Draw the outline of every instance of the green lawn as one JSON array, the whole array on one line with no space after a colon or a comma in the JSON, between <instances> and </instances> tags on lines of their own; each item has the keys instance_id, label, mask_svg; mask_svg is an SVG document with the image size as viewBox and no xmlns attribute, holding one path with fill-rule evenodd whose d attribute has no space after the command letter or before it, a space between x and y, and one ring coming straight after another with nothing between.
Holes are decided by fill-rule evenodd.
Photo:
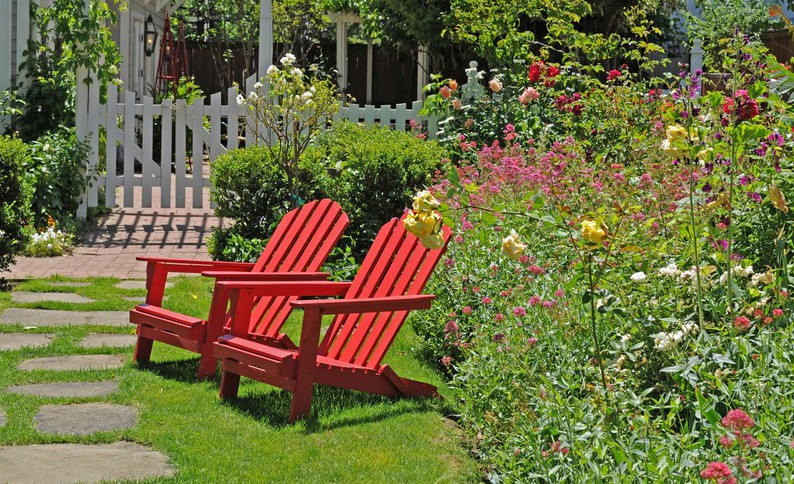
<instances>
[{"instance_id":1,"label":"green lawn","mask_svg":"<svg viewBox=\"0 0 794 484\"><path fill-rule=\"evenodd\" d=\"M197 355L156 342L151 364L139 368L131 363L132 349L81 349L77 345L88 332L133 332L126 328L92 327L68 327L64 328L40 328L26 331L57 334L50 347L4 352L0 361L0 388L18 384L64 381L93 381L111 378L120 380L120 391L100 401L134 406L140 411L139 423L134 429L96 434L88 437L54 437L36 432L31 421L40 405L48 403L69 403L71 399L51 399L13 395L0 391L0 407L6 412L8 424L0 430L0 445L65 442L94 443L128 440L148 445L166 454L179 471L174 477L150 482L226 482L233 483L288 482L477 482L477 468L454 427L443 417L442 400L397 400L326 387L316 388L311 417L294 425L287 424L290 394L243 378L238 401L221 402L217 396L218 380L201 382L193 378L198 366ZM91 279L89 288L51 287L53 279L28 281L17 286L15 290L75 292L98 300L92 304L12 304L9 293L0 293L0 309L14 306L80 310L129 310L135 305L122 297L145 295L143 290L117 290L115 278ZM119 370L72 372L17 372L18 362L33 357L98 353L116 353L124 355L128 364ZM174 279L175 286L167 290L167 308L198 316L207 315L211 294L210 282L200 277ZM440 385L444 394L442 379L415 356L416 334L406 325L385 360L403 375ZM0 326L0 332L24 331L20 326ZM298 326L297 319L288 326L288 333L295 334Z\"/></svg>"}]
</instances>

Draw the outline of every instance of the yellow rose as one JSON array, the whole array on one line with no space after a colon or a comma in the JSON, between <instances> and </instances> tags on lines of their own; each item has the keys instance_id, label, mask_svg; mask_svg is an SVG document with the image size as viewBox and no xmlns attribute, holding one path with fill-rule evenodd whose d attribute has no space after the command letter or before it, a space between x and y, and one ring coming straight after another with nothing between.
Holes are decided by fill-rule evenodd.
<instances>
[{"instance_id":1,"label":"yellow rose","mask_svg":"<svg viewBox=\"0 0 794 484\"><path fill-rule=\"evenodd\" d=\"M421 243L427 248L433 250L442 248L445 244L444 238L440 232L438 233L426 235L420 238Z\"/></svg>"},{"instance_id":2,"label":"yellow rose","mask_svg":"<svg viewBox=\"0 0 794 484\"><path fill-rule=\"evenodd\" d=\"M693 136L690 138L686 128L679 125L670 125L665 132L666 139L662 141L660 148L661 148L664 154L672 158L684 158L687 154L687 150L681 148L681 146L687 142L694 143L700 142L697 136Z\"/></svg>"},{"instance_id":3,"label":"yellow rose","mask_svg":"<svg viewBox=\"0 0 794 484\"><path fill-rule=\"evenodd\" d=\"M406 230L420 238L437 232L437 228L440 228L441 219L440 215L434 212L410 212L404 219L403 224Z\"/></svg>"},{"instance_id":4,"label":"yellow rose","mask_svg":"<svg viewBox=\"0 0 794 484\"><path fill-rule=\"evenodd\" d=\"M502 251L510 258L515 260L520 258L523 254L524 250L526 249L526 245L521 243L519 239L519 234L515 230L511 230L510 235L503 239L502 246Z\"/></svg>"},{"instance_id":5,"label":"yellow rose","mask_svg":"<svg viewBox=\"0 0 794 484\"><path fill-rule=\"evenodd\" d=\"M671 141L680 140L687 140L688 136L687 130L683 126L677 125L670 125L667 129L665 134L667 139Z\"/></svg>"},{"instance_id":6,"label":"yellow rose","mask_svg":"<svg viewBox=\"0 0 794 484\"><path fill-rule=\"evenodd\" d=\"M768 190L768 195L771 202L775 208L786 213L790 212L786 202L785 196L779 187L772 185Z\"/></svg>"},{"instance_id":7,"label":"yellow rose","mask_svg":"<svg viewBox=\"0 0 794 484\"><path fill-rule=\"evenodd\" d=\"M603 223L599 224L598 222L591 220L586 220L581 223L582 227L582 236L587 240L595 244L600 244L602 240L606 235L606 228Z\"/></svg>"},{"instance_id":8,"label":"yellow rose","mask_svg":"<svg viewBox=\"0 0 794 484\"><path fill-rule=\"evenodd\" d=\"M439 208L441 204L429 191L425 190L418 192L413 201L413 210L417 212L421 212L432 211Z\"/></svg>"}]
</instances>

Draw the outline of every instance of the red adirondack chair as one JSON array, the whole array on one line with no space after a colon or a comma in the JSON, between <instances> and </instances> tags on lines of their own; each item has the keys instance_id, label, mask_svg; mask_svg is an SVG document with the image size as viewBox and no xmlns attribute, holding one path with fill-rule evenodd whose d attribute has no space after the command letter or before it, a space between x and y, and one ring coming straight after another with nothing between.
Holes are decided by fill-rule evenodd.
<instances>
[{"instance_id":1,"label":"red adirondack chair","mask_svg":"<svg viewBox=\"0 0 794 484\"><path fill-rule=\"evenodd\" d=\"M318 271L347 227L349 219L338 204L328 199L310 202L287 213L280 222L256 263L217 262L137 257L147 262L147 302L138 306L130 312L130 322L137 324L138 337L133 359L139 362L149 362L154 339L155 340L201 354L198 376L204 378L214 376L217 362L212 353L212 343L227 330L230 318L227 314L228 297L227 290L216 285L209 317L205 320L170 311L161 307L168 273L200 273L218 280L279 281L325 280L329 275ZM293 308L288 304L298 296L272 297L266 296L257 299L246 323L244 333L253 339L285 347L296 347L287 337L278 334Z\"/></svg>"},{"instance_id":2,"label":"red adirondack chair","mask_svg":"<svg viewBox=\"0 0 794 484\"><path fill-rule=\"evenodd\" d=\"M443 227L445 247L436 251L425 248L415 236L406 232L400 220L394 219L381 228L358 273L352 282L336 282L322 281L277 283L232 281L217 283L230 291L232 322L231 332L223 336L214 344L214 353L222 362L221 398L236 397L241 374L293 392L290 422L309 413L314 383L392 396L429 396L437 394L434 386L398 376L389 366L380 364L411 309L429 309L434 296L420 294L431 273L444 251L450 236L449 228ZM304 309L302 331L298 348L281 348L254 340L247 334L247 324L256 298L285 296L343 296L339 299L291 301L291 306ZM336 314L321 343L319 339L322 318L326 314Z\"/></svg>"}]
</instances>

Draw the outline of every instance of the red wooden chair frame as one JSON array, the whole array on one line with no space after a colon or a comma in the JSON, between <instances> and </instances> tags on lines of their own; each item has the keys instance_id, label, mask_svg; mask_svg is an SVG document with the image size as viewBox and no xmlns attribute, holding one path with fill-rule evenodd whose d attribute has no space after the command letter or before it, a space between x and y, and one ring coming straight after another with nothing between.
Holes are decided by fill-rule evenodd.
<instances>
[{"instance_id":1,"label":"red wooden chair frame","mask_svg":"<svg viewBox=\"0 0 794 484\"><path fill-rule=\"evenodd\" d=\"M406 232L400 221L394 219L382 227L354 280L350 282L315 281L274 283L268 282L221 281L216 284L227 290L231 301L232 324L230 333L223 336L214 344L214 353L222 362L221 398L236 397L241 375L293 392L290 422L309 413L315 383L392 396L433 396L437 389L432 385L400 377L387 365L380 364L411 309L429 309L434 296L420 294L446 246L437 250L426 249L416 237ZM284 348L253 340L247 335L245 325L257 297L265 296L342 296L342 299L329 299L293 301L291 306L303 309L303 324L298 348ZM328 313L336 316L320 342L322 317ZM443 227L445 244L449 240L450 230Z\"/></svg>"},{"instance_id":2,"label":"red wooden chair frame","mask_svg":"<svg viewBox=\"0 0 794 484\"><path fill-rule=\"evenodd\" d=\"M212 343L229 329L230 320L227 309L229 303L228 290L216 283L209 315L206 320L185 315L164 309L162 304L167 277L171 273L200 273L220 281L307 281L328 279L328 273L318 272L349 223L349 219L338 204L328 199L310 202L287 213L280 222L256 263L200 261L138 257L147 262L147 297L145 303L137 306L130 313L130 321L137 325L137 340L133 360L139 362L149 362L154 340L201 354L197 377L205 378L215 375L217 361L212 354ZM250 338L286 347L295 347L288 337L278 334L293 308L288 304L298 297L258 297L244 329Z\"/></svg>"}]
</instances>

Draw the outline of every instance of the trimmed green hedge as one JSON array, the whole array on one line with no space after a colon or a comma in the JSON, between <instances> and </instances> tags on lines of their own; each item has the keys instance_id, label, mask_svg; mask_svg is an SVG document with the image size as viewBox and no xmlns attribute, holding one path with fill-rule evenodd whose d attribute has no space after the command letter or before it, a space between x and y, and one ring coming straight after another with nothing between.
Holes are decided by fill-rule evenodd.
<instances>
[{"instance_id":1,"label":"trimmed green hedge","mask_svg":"<svg viewBox=\"0 0 794 484\"><path fill-rule=\"evenodd\" d=\"M28 148L21 140L4 136L0 138L0 184L3 188L0 192L0 272L6 271L15 260L15 255L23 249L26 236L24 229L30 216L29 208L30 196L30 190L24 180L23 173L23 167L28 161L29 153Z\"/></svg>"},{"instance_id":2,"label":"trimmed green hedge","mask_svg":"<svg viewBox=\"0 0 794 484\"><path fill-rule=\"evenodd\" d=\"M320 165L328 168L323 175L323 190L325 195L337 201L344 209L352 221L345 234L352 238L353 254L360 258L370 245L381 225L391 218L401 215L418 189L423 189L430 181L433 174L448 153L434 141L425 141L409 133L399 132L386 127L364 126L346 121L337 124L328 132L322 135L303 155L303 161L308 165Z\"/></svg>"}]
</instances>

